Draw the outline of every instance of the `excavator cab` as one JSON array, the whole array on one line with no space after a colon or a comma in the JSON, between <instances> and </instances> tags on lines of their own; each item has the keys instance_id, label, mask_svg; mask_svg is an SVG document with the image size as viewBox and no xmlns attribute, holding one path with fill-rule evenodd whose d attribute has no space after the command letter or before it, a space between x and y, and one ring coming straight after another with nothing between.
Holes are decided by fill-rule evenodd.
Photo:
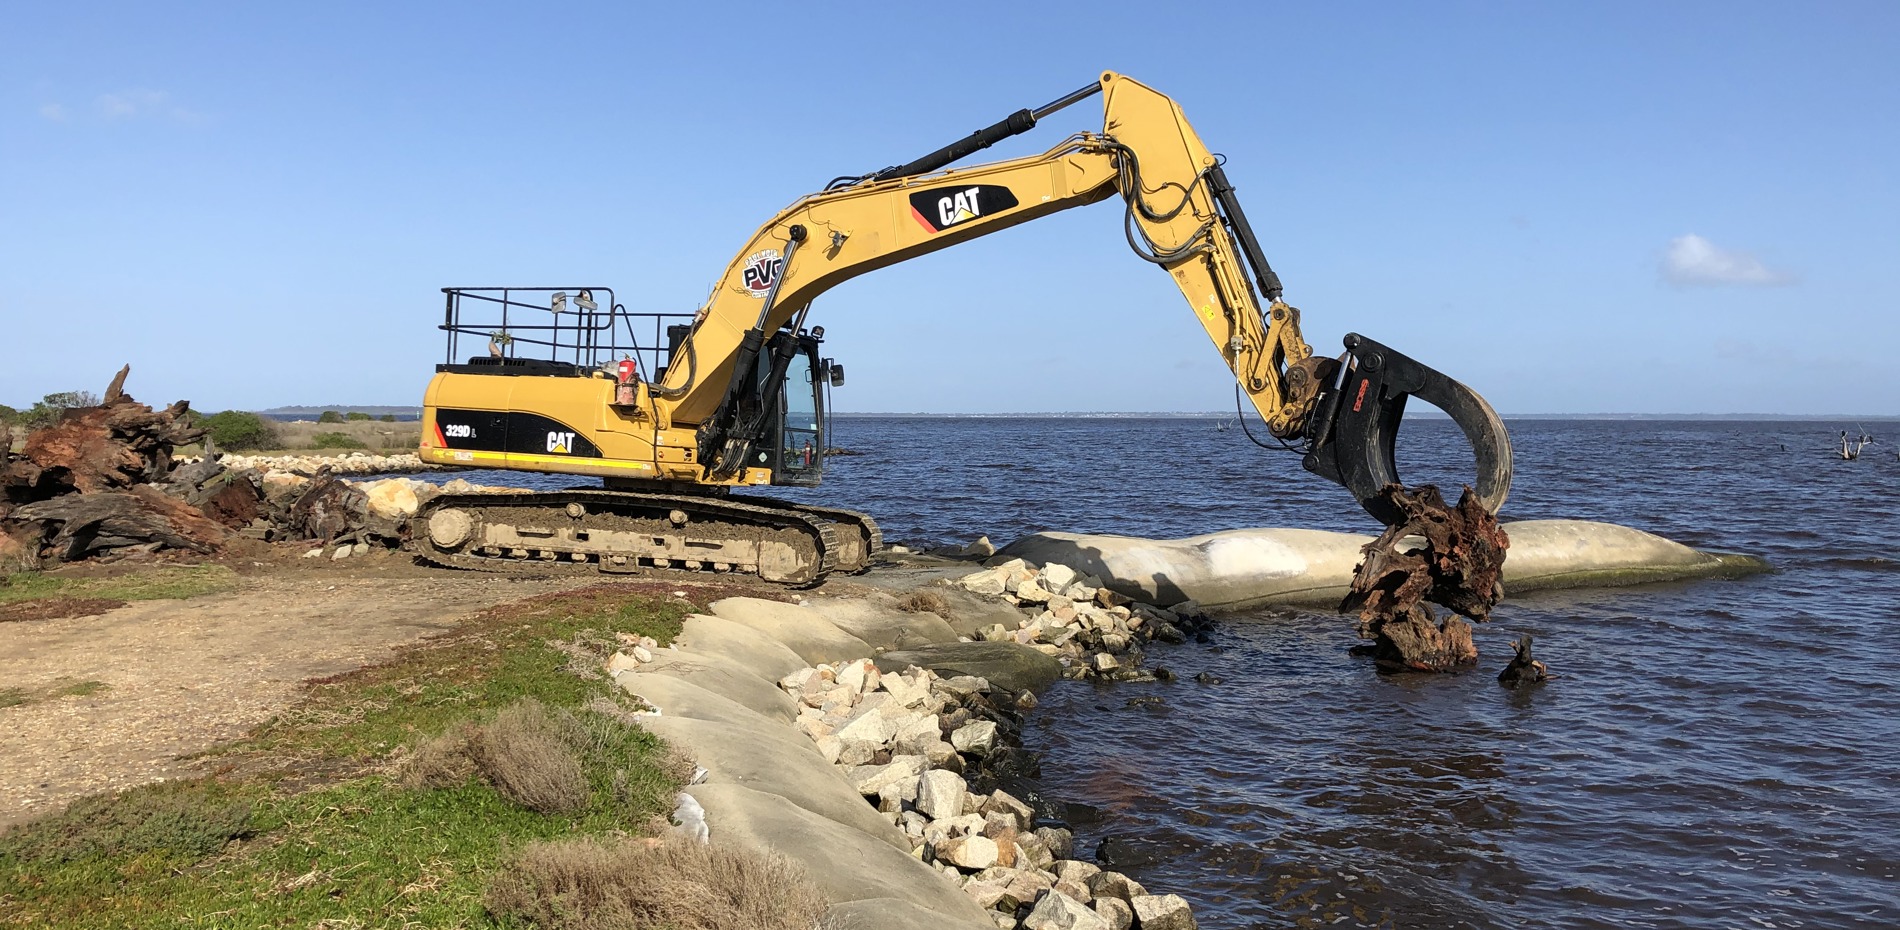
<instances>
[{"instance_id":1,"label":"excavator cab","mask_svg":"<svg viewBox=\"0 0 1900 930\"><path fill-rule=\"evenodd\" d=\"M751 403L776 406L776 417L768 409L769 435L755 446L755 463L771 470L773 485L812 487L820 485L823 473L827 413L824 388L829 382L830 360L818 357L820 339L807 332L780 331L774 338L767 353L756 364L758 395ZM783 374L775 386L772 382L773 359L782 343L791 351Z\"/></svg>"}]
</instances>

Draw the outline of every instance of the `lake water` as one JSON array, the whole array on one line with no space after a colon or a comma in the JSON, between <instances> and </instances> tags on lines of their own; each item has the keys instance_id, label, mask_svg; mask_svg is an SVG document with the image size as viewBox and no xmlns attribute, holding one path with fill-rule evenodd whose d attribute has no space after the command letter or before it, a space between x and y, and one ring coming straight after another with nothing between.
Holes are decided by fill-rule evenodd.
<instances>
[{"instance_id":1,"label":"lake water","mask_svg":"<svg viewBox=\"0 0 1900 930\"><path fill-rule=\"evenodd\" d=\"M1841 422L1511 421L1518 477L1503 519L1580 518L1619 522L1697 546L1765 555L1778 571L1745 579L1510 596L1478 634L1482 668L1459 676L1383 676L1346 652L1355 642L1348 619L1325 611L1260 610L1227 617L1209 645L1155 646L1149 658L1181 675L1173 683L1060 683L1045 697L1028 730L1050 795L1096 807L1100 818L1077 825L1080 848L1117 835L1150 862L1126 870L1151 888L1191 899L1203 927L1888 927L1900 925L1900 487L1900 461L1887 444L1850 463L1832 453ZM927 544L1055 530L1175 537L1241 527L1292 526L1368 532L1376 529L1339 488L1303 472L1292 454L1262 450L1208 418L856 418L836 421L834 443L865 454L831 459L825 488L795 495L872 512L890 540ZM1407 480L1457 483L1465 453L1448 421L1409 422L1401 441ZM1493 679L1524 632L1558 678L1540 687L1507 691Z\"/></svg>"}]
</instances>

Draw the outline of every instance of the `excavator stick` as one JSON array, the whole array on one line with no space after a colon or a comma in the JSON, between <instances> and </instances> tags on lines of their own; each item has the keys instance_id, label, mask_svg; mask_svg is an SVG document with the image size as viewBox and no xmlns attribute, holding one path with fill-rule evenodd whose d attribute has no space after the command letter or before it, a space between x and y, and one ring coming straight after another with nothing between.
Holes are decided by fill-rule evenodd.
<instances>
[{"instance_id":1,"label":"excavator stick","mask_svg":"<svg viewBox=\"0 0 1900 930\"><path fill-rule=\"evenodd\" d=\"M1302 462L1305 468L1347 488L1372 516L1391 527L1407 520L1383 492L1388 485L1401 483L1395 458L1396 440L1408 398L1416 397L1441 409L1460 427L1476 456L1477 474L1474 488L1483 507L1494 516L1508 495L1513 472L1512 452L1505 426L1493 408L1475 391L1410 357L1359 334L1348 334L1333 382L1323 389L1307 426L1308 453Z\"/></svg>"}]
</instances>

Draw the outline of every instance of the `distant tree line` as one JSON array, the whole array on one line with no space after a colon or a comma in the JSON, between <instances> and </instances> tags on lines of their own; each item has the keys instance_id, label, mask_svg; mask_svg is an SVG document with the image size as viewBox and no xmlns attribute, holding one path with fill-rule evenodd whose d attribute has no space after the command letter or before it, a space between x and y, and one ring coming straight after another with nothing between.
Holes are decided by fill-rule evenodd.
<instances>
[{"instance_id":1,"label":"distant tree line","mask_svg":"<svg viewBox=\"0 0 1900 930\"><path fill-rule=\"evenodd\" d=\"M255 413L233 410L205 414L192 410L187 412L221 449L232 452L282 448L282 440L272 421ZM48 394L24 412L0 403L0 425L11 426L19 434L53 425L66 410L99 405L99 395L86 391L69 391ZM385 414L378 418L366 413L329 410L322 413L317 420L322 423L363 422L369 421L397 422L395 415ZM316 448L365 448L361 441L342 433L320 433L315 438Z\"/></svg>"}]
</instances>

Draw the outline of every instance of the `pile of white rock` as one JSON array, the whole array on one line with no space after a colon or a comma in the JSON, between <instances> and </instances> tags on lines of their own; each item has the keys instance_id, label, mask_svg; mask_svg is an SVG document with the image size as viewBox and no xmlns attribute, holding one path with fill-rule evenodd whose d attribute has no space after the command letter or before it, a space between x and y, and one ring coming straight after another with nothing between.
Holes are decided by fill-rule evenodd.
<instances>
[{"instance_id":1,"label":"pile of white rock","mask_svg":"<svg viewBox=\"0 0 1900 930\"><path fill-rule=\"evenodd\" d=\"M331 456L312 455L252 456L226 453L220 461L229 469L255 469L263 473L282 472L312 477L325 468L338 475L364 475L394 473L412 473L436 470L445 467L422 462L415 453L380 454L353 452L345 455ZM183 461L197 461L194 457Z\"/></svg>"},{"instance_id":2,"label":"pile of white rock","mask_svg":"<svg viewBox=\"0 0 1900 930\"><path fill-rule=\"evenodd\" d=\"M1081 574L1067 566L1051 563L1038 568L1017 557L959 578L957 583L973 593L998 597L1031 611L1012 630L1000 623L980 632L980 638L989 641L1015 641L1062 660L1065 677L1103 677L1122 681L1166 676L1165 669L1152 674L1141 669L1144 642L1183 643L1207 621L1203 609L1191 600L1165 608L1138 603L1104 586L1099 578Z\"/></svg>"},{"instance_id":3,"label":"pile of white rock","mask_svg":"<svg viewBox=\"0 0 1900 930\"><path fill-rule=\"evenodd\" d=\"M914 665L899 673L881 673L870 659L805 668L782 679L778 685L799 703L798 728L812 738L824 757L844 769L849 782L910 838L914 855L952 879L981 906L993 913L997 927L1047 930L1192 930L1196 925L1187 901L1176 895L1151 895L1131 878L1073 858L1073 836L1065 827L1036 827L1033 808L1005 791L973 792L962 774L999 748L999 723L981 716L993 700L1013 700L982 677L943 677Z\"/></svg>"}]
</instances>

